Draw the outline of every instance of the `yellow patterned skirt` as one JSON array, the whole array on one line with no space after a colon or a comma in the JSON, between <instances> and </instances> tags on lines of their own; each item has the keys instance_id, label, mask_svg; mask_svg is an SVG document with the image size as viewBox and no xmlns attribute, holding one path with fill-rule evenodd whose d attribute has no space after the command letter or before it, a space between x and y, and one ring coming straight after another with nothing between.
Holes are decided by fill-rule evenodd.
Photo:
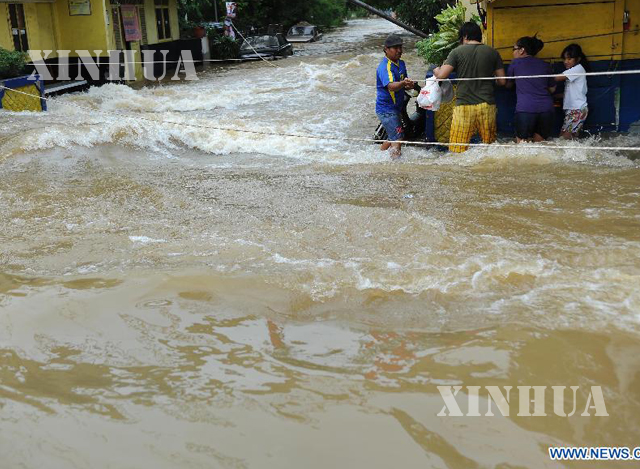
<instances>
[{"instance_id":1,"label":"yellow patterned skirt","mask_svg":"<svg viewBox=\"0 0 640 469\"><path fill-rule=\"evenodd\" d=\"M460 153L468 149L468 145L453 145L457 143L462 144L469 143L474 134L478 133L484 143L492 143L496 140L497 126L497 111L496 104L492 105L485 103L474 105L459 105L454 108L450 136L450 144L449 149L451 152Z\"/></svg>"}]
</instances>

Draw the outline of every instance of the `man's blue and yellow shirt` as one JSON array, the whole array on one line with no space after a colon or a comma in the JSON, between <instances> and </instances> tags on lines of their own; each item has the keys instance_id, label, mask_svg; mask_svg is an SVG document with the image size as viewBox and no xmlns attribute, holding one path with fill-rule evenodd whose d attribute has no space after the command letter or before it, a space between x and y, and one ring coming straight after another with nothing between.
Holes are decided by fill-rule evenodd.
<instances>
[{"instance_id":1,"label":"man's blue and yellow shirt","mask_svg":"<svg viewBox=\"0 0 640 469\"><path fill-rule=\"evenodd\" d=\"M393 112L400 113L404 104L405 94L404 90L393 92L388 91L386 87L389 83L401 81L408 77L406 66L404 61L400 60L396 63L391 61L386 57L384 57L377 68L377 89L376 112L377 114Z\"/></svg>"}]
</instances>

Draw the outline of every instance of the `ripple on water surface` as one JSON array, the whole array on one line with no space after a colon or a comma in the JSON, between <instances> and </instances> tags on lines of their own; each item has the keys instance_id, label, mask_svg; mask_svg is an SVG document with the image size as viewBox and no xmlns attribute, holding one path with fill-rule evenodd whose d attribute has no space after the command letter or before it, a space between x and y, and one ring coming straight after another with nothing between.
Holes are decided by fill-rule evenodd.
<instances>
[{"instance_id":1,"label":"ripple on water surface","mask_svg":"<svg viewBox=\"0 0 640 469\"><path fill-rule=\"evenodd\" d=\"M12 437L0 439L0 452L13 466L54 467L342 467L347 460L360 467L531 467L548 467L547 445L637 445L638 424L640 285L639 161L590 146L638 146L637 135L570 143L578 149L475 149L457 156L408 147L400 163L390 163L376 147L338 139L368 137L376 126L374 76L382 38L396 28L380 21L358 20L273 67L257 63L210 69L195 83L169 83L137 90L116 84L54 99L47 114L24 116L3 112L0 151L0 404L3 426ZM443 404L436 385L497 386L578 385L582 413L589 385L603 386L610 418L556 417L537 418L499 417L460 422L436 417ZM423 73L419 60L409 52L406 57L413 77ZM283 134L324 135L338 140L287 139ZM269 137L225 131L221 127L276 133Z\"/></svg>"}]
</instances>

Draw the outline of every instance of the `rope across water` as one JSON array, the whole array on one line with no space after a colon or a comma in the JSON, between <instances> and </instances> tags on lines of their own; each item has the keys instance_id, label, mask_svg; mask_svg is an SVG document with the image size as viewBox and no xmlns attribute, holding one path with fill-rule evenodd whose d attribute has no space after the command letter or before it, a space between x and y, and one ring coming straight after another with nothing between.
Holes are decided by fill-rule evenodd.
<instances>
[{"instance_id":1,"label":"rope across water","mask_svg":"<svg viewBox=\"0 0 640 469\"><path fill-rule=\"evenodd\" d=\"M282 138L296 138L337 142L372 143L383 143L388 141L363 138L326 136L320 135L280 133L225 127L210 124L206 125L172 121L163 119L152 119L136 114L136 115L113 111L98 110L104 114L113 114L121 117L171 125L227 132L234 132L265 136L272 136ZM561 145L550 143L527 144L495 143L468 143L463 146L474 147L507 148L527 148L538 149L543 148L565 150L590 150L632 152L640 151L640 147ZM622 71L600 72L590 72L572 75L598 76L605 75L623 75L640 74L640 70L624 70ZM424 147L441 147L447 145L440 142L402 141L396 141L395 143L409 144ZM43 97L10 88L0 85L0 89L11 92L23 94L31 97L48 101L50 98ZM512 77L504 77L510 79L545 78L559 76L560 75L539 75ZM496 76L479 78L457 79L458 81L481 80L495 80ZM74 104L64 103L68 105L73 106L85 112L90 110ZM92 108L91 112L96 112Z\"/></svg>"}]
</instances>

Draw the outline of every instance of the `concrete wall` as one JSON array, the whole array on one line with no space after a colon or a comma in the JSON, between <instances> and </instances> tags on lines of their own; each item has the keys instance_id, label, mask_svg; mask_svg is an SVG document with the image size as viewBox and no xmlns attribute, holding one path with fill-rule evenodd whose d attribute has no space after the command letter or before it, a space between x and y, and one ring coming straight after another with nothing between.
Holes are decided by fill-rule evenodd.
<instances>
[{"instance_id":1,"label":"concrete wall","mask_svg":"<svg viewBox=\"0 0 640 469\"><path fill-rule=\"evenodd\" d=\"M477 7L475 4L471 4L471 0L460 0L462 4L466 7L466 17L468 21L474 13L477 14Z\"/></svg>"}]
</instances>

